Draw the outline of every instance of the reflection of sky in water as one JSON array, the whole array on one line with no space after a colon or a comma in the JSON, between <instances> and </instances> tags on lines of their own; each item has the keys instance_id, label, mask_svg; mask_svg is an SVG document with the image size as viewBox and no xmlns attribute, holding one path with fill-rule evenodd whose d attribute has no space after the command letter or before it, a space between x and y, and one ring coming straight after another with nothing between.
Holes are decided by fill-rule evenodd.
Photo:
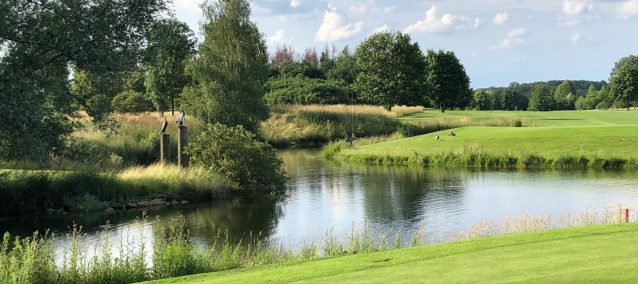
<instances>
[{"instance_id":1,"label":"reflection of sky in water","mask_svg":"<svg viewBox=\"0 0 638 284\"><path fill-rule=\"evenodd\" d=\"M246 239L252 230L293 249L306 242L322 241L330 229L340 242L346 242L354 223L358 228L365 221L373 236L383 233L392 239L397 231L402 233L402 240L409 241L410 234L425 225L425 231L443 235L467 229L478 221L518 217L525 214L558 216L563 213L576 213L589 210L602 212L605 208L622 204L638 211L638 181L631 172L517 172L477 172L455 169L430 169L395 167L369 167L357 165L336 165L322 161L315 153L303 151L281 152L290 178L290 189L286 197L278 201L267 198L238 199L151 212L149 221L160 215L161 222L183 215L193 237L202 246L221 230L228 230L233 240ZM0 230L27 232L52 226L56 232L64 231L75 222L86 227L89 242L99 244L100 236L94 232L109 219L113 225L108 233L114 255L118 252L120 243L138 243L142 236L150 253L152 242L152 225L139 221L140 212L118 212L114 215L88 214L73 216L42 216L0 221ZM58 234L57 251L68 245L68 240Z\"/></svg>"}]
</instances>

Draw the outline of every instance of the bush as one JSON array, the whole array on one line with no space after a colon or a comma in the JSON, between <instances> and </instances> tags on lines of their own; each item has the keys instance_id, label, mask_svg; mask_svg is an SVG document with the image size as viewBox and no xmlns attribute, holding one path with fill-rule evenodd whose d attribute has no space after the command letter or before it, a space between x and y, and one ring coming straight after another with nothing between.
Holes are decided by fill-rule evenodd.
<instances>
[{"instance_id":1,"label":"bush","mask_svg":"<svg viewBox=\"0 0 638 284\"><path fill-rule=\"evenodd\" d=\"M113 110L122 113L131 113L149 111L153 110L153 103L142 94L138 92L129 90L117 94L113 99L111 103Z\"/></svg>"},{"instance_id":2,"label":"bush","mask_svg":"<svg viewBox=\"0 0 638 284\"><path fill-rule=\"evenodd\" d=\"M349 103L353 94L352 90L342 82L329 80L315 79L303 77L285 77L267 81L265 99L268 104L332 104Z\"/></svg>"},{"instance_id":3,"label":"bush","mask_svg":"<svg viewBox=\"0 0 638 284\"><path fill-rule=\"evenodd\" d=\"M213 124L205 131L193 139L187 150L193 164L202 166L210 171L221 175L238 184L243 188L250 190L284 191L286 179L282 167L282 162L269 145L256 139L255 135L240 126L230 128L220 124Z\"/></svg>"}]
</instances>

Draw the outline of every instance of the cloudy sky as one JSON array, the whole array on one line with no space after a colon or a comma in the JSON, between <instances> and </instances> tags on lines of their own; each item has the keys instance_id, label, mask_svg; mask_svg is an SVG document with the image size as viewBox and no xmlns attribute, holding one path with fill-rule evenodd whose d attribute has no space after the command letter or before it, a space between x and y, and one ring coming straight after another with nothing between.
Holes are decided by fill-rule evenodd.
<instances>
[{"instance_id":1,"label":"cloudy sky","mask_svg":"<svg viewBox=\"0 0 638 284\"><path fill-rule=\"evenodd\" d=\"M330 0L252 0L251 4L253 12L253 18L266 39L271 50L282 44L291 45L298 53L309 47L323 48L326 44L341 47L348 45L355 47L368 36L379 30L398 31L410 34L413 40L418 42L422 49L442 49L454 51L464 65L472 81L472 87L504 86L512 82L526 82L569 79L607 80L614 63L620 58L632 54L638 54L638 0L480 0L476 1L462 0L417 1L359 0L334 1ZM175 0L174 8L177 18L188 23L199 34L199 23L202 19L199 3L203 0Z\"/></svg>"}]
</instances>

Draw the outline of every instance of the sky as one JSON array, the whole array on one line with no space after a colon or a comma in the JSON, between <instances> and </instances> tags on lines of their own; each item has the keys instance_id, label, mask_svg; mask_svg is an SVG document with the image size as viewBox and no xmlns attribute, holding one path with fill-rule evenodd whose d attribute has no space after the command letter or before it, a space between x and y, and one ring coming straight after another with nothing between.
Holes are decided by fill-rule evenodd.
<instances>
[{"instance_id":1,"label":"sky","mask_svg":"<svg viewBox=\"0 0 638 284\"><path fill-rule=\"evenodd\" d=\"M396 31L407 33L424 51L428 49L440 49L453 51L465 67L473 88L496 86L505 86L512 82L522 83L551 80L607 80L615 62L625 56L638 53L638 0L486 0L480 1L458 0L420 1L352 0L336 1L328 0L252 0L252 19L266 39L270 52L285 44L301 54L306 48L322 49L327 45L341 48L347 45L353 50L359 43L377 31ZM199 26L203 18L199 5L203 0L174 0L175 17L189 24L202 40Z\"/></svg>"}]
</instances>

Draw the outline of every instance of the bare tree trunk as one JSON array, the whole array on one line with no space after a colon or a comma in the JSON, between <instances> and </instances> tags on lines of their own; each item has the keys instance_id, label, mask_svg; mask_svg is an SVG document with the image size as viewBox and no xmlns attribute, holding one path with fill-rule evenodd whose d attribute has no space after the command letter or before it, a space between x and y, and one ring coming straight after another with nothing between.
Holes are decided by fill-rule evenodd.
<instances>
[{"instance_id":1,"label":"bare tree trunk","mask_svg":"<svg viewBox=\"0 0 638 284\"><path fill-rule=\"evenodd\" d=\"M443 101L441 104L440 102L440 107L441 113L445 113L446 107L445 108L445 104Z\"/></svg>"}]
</instances>

